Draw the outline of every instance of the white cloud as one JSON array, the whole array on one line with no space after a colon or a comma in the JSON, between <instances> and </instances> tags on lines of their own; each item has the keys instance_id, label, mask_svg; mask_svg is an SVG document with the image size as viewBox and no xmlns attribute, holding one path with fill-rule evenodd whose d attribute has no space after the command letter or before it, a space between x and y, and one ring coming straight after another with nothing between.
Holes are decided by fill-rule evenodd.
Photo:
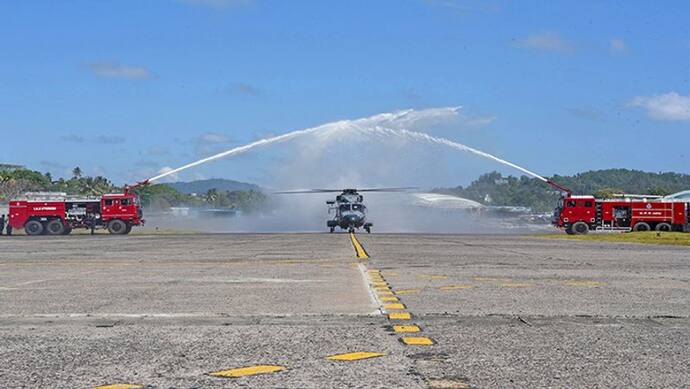
<instances>
[{"instance_id":1,"label":"white cloud","mask_svg":"<svg viewBox=\"0 0 690 389\"><path fill-rule=\"evenodd\" d=\"M174 173L167 176L160 180L163 182L174 182L179 181L179 177L178 174ZM175 169L171 168L173 167L165 166L158 171L158 174L163 174L171 171Z\"/></svg>"},{"instance_id":2,"label":"white cloud","mask_svg":"<svg viewBox=\"0 0 690 389\"><path fill-rule=\"evenodd\" d=\"M646 97L642 96L635 97L629 104L629 106L644 108L647 112L648 116L655 119L673 121L686 121L690 120L690 95L686 96L681 95L675 92Z\"/></svg>"},{"instance_id":3,"label":"white cloud","mask_svg":"<svg viewBox=\"0 0 690 389\"><path fill-rule=\"evenodd\" d=\"M211 143L215 144L220 143L226 143L230 141L230 139L227 135L220 133L212 132L208 132L203 134L199 137L199 141L206 143Z\"/></svg>"},{"instance_id":4,"label":"white cloud","mask_svg":"<svg viewBox=\"0 0 690 389\"><path fill-rule=\"evenodd\" d=\"M244 6L253 4L254 0L178 0L179 2L191 5L202 6L208 7L216 9L220 9L237 6Z\"/></svg>"},{"instance_id":5,"label":"white cloud","mask_svg":"<svg viewBox=\"0 0 690 389\"><path fill-rule=\"evenodd\" d=\"M537 34L533 34L515 41L514 46L520 48L543 51L557 52L562 53L572 52L574 49L573 45L569 42L565 40L555 33L547 32L548 33Z\"/></svg>"},{"instance_id":6,"label":"white cloud","mask_svg":"<svg viewBox=\"0 0 690 389\"><path fill-rule=\"evenodd\" d=\"M495 116L478 116L474 117L468 117L464 122L464 124L470 127L484 127L489 125L496 121L497 117Z\"/></svg>"},{"instance_id":7,"label":"white cloud","mask_svg":"<svg viewBox=\"0 0 690 389\"><path fill-rule=\"evenodd\" d=\"M613 53L622 53L628 50L626 44L624 40L619 38L615 38L610 40L610 52Z\"/></svg>"},{"instance_id":8,"label":"white cloud","mask_svg":"<svg viewBox=\"0 0 690 389\"><path fill-rule=\"evenodd\" d=\"M198 155L206 155L215 153L223 149L231 146L234 142L232 138L225 134L217 132L207 132L200 135L194 139L195 149L195 153Z\"/></svg>"},{"instance_id":9,"label":"white cloud","mask_svg":"<svg viewBox=\"0 0 690 389\"><path fill-rule=\"evenodd\" d=\"M146 79L150 77L150 72L144 67L138 66L124 65L112 62L91 63L89 66L90 71L96 75L102 77L110 78L129 79L133 80L140 79Z\"/></svg>"}]
</instances>

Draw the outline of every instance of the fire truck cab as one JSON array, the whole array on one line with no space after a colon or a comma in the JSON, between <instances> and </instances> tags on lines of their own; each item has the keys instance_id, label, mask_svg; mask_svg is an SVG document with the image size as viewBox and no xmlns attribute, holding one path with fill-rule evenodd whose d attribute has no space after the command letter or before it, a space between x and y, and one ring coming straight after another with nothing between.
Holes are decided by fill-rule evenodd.
<instances>
[{"instance_id":1,"label":"fire truck cab","mask_svg":"<svg viewBox=\"0 0 690 389\"><path fill-rule=\"evenodd\" d=\"M655 199L651 200L626 198L618 199L596 199L592 196L582 196L568 195L563 197L561 202L554 212L552 223L558 228L562 228L569 234L585 234L591 230L604 231L677 231L690 232L690 207L688 202L683 201Z\"/></svg>"},{"instance_id":2,"label":"fire truck cab","mask_svg":"<svg viewBox=\"0 0 690 389\"><path fill-rule=\"evenodd\" d=\"M13 229L24 229L27 235L67 235L75 228L98 229L107 229L112 234L129 234L133 226L144 225L143 213L137 196L131 192L115 194L106 194L99 198L79 197L70 197L63 193L43 192L27 193L24 198L9 202L9 226Z\"/></svg>"}]
</instances>

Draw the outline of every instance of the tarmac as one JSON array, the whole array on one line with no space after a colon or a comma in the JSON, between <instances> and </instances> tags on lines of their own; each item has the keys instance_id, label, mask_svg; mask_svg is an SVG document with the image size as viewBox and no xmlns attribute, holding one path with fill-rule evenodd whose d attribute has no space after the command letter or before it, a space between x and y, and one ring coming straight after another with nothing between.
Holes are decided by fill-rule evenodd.
<instances>
[{"instance_id":1,"label":"tarmac","mask_svg":"<svg viewBox=\"0 0 690 389\"><path fill-rule=\"evenodd\" d=\"M366 235L332 234L209 234L37 237L0 237L0 387L5 388L342 388L457 388L690 387L690 249L680 247L560 240L524 236L381 234Z\"/></svg>"}]
</instances>

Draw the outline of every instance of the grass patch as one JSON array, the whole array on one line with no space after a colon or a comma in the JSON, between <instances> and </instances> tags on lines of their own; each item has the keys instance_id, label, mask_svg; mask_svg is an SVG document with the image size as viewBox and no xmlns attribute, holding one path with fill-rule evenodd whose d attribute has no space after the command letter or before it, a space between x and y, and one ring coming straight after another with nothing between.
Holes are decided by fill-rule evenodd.
<instances>
[{"instance_id":1,"label":"grass patch","mask_svg":"<svg viewBox=\"0 0 690 389\"><path fill-rule=\"evenodd\" d=\"M584 235L548 234L531 235L534 237L557 239L579 240L586 241L599 241L622 242L649 244L674 245L685 246L690 246L690 233L674 232L655 232L639 232L617 233L591 233Z\"/></svg>"}]
</instances>

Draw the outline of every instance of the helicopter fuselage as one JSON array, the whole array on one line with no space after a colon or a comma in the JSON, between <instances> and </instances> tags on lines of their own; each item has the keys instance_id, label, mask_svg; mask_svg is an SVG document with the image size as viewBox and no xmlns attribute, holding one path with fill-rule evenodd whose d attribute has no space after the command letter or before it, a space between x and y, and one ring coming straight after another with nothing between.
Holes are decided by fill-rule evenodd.
<instances>
[{"instance_id":1,"label":"helicopter fuselage","mask_svg":"<svg viewBox=\"0 0 690 389\"><path fill-rule=\"evenodd\" d=\"M363 203L363 197L355 191L351 191L345 190L342 194L337 196L335 201L328 201L329 209L329 213L334 213L334 217L326 222L332 233L337 226L344 230L352 231L364 227L369 233L372 224L366 222L366 207Z\"/></svg>"}]
</instances>

